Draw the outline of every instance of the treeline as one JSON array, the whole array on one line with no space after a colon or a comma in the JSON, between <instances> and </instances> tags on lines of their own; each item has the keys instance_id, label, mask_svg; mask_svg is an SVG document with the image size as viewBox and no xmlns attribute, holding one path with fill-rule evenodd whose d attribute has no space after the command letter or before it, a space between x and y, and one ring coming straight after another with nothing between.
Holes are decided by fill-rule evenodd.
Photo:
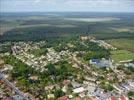
<instances>
[{"instance_id":1,"label":"treeline","mask_svg":"<svg viewBox=\"0 0 134 100\"><path fill-rule=\"evenodd\" d=\"M99 59L104 58L109 59L110 55L110 50L108 50L102 47L98 46L98 44L90 42L88 42L84 44L88 46L83 47L85 46L77 45L78 48L77 49L81 51L85 51L83 50L87 51L84 53L80 53L76 56L81 57L86 61L87 61L91 59Z\"/></svg>"}]
</instances>

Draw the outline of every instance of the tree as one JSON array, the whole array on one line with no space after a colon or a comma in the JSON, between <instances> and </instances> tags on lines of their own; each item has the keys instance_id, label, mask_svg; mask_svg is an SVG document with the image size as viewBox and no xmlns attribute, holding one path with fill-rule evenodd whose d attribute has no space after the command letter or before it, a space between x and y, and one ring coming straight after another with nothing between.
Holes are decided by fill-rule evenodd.
<instances>
[{"instance_id":1,"label":"tree","mask_svg":"<svg viewBox=\"0 0 134 100\"><path fill-rule=\"evenodd\" d=\"M56 89L54 92L55 97L57 98L65 95L65 93L60 89Z\"/></svg>"},{"instance_id":2,"label":"tree","mask_svg":"<svg viewBox=\"0 0 134 100\"><path fill-rule=\"evenodd\" d=\"M48 73L51 75L55 75L56 74L56 70L53 64L52 65L51 63L47 65L48 69Z\"/></svg>"},{"instance_id":3,"label":"tree","mask_svg":"<svg viewBox=\"0 0 134 100\"><path fill-rule=\"evenodd\" d=\"M130 100L133 100L134 96L134 92L130 91L129 93L128 91L128 96Z\"/></svg>"}]
</instances>

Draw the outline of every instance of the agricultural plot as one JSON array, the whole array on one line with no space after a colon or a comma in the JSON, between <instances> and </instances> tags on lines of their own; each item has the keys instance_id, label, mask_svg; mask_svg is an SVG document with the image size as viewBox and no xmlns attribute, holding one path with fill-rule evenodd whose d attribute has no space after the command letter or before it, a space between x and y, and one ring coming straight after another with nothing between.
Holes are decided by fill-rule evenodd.
<instances>
[{"instance_id":1,"label":"agricultural plot","mask_svg":"<svg viewBox=\"0 0 134 100\"><path fill-rule=\"evenodd\" d=\"M122 50L117 50L115 51L111 51L111 57L114 61L115 62L119 63L117 62L121 61L128 60L133 60L134 58L134 53L128 52L130 51Z\"/></svg>"},{"instance_id":2,"label":"agricultural plot","mask_svg":"<svg viewBox=\"0 0 134 100\"><path fill-rule=\"evenodd\" d=\"M120 49L126 50L134 53L134 40L132 39L110 39L108 40L107 41L107 42L116 47Z\"/></svg>"},{"instance_id":3,"label":"agricultural plot","mask_svg":"<svg viewBox=\"0 0 134 100\"><path fill-rule=\"evenodd\" d=\"M65 20L79 21L86 22L104 22L116 20L119 20L119 18L116 18L112 17L114 18L110 17L103 17L101 18L65 18Z\"/></svg>"},{"instance_id":4,"label":"agricultural plot","mask_svg":"<svg viewBox=\"0 0 134 100\"><path fill-rule=\"evenodd\" d=\"M54 13L39 15L30 15L26 14L25 16L20 14L20 15L16 13L12 18L10 14L8 16L5 14L0 21L1 25L0 26L0 34L2 34L0 37L0 41L6 41L31 40L41 40L45 38L52 37L67 37L76 36L82 35L88 33L92 36L96 37L98 39L105 39L124 38L134 38L134 27L133 29L134 24L133 17L134 16L132 13L130 17L129 13L128 15L121 14L123 15L118 15L114 13L110 14L102 14L82 13L58 13Z\"/></svg>"},{"instance_id":5,"label":"agricultural plot","mask_svg":"<svg viewBox=\"0 0 134 100\"><path fill-rule=\"evenodd\" d=\"M113 30L120 33L123 32L127 32L134 33L134 27L123 27L119 28L110 28Z\"/></svg>"}]
</instances>

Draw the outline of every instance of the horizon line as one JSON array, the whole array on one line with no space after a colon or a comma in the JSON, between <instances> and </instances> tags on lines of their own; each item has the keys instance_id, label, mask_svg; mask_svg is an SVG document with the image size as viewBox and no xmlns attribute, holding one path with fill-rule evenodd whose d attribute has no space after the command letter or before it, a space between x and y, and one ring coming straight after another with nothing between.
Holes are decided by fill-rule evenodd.
<instances>
[{"instance_id":1,"label":"horizon line","mask_svg":"<svg viewBox=\"0 0 134 100\"><path fill-rule=\"evenodd\" d=\"M74 13L72 12L77 13L134 13L134 12L130 12L126 11L127 12L119 11L8 11L10 12L6 11L2 12L4 11L0 11L0 13Z\"/></svg>"}]
</instances>

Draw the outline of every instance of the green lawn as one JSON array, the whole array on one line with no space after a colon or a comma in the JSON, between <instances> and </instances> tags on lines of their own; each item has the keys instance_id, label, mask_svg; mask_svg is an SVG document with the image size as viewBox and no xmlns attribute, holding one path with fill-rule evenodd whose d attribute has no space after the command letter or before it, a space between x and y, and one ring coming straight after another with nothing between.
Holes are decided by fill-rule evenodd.
<instances>
[{"instance_id":1,"label":"green lawn","mask_svg":"<svg viewBox=\"0 0 134 100\"><path fill-rule=\"evenodd\" d=\"M109 39L111 40L106 40L107 42L116 47L120 49L126 50L134 53L134 40L132 39Z\"/></svg>"},{"instance_id":2,"label":"green lawn","mask_svg":"<svg viewBox=\"0 0 134 100\"><path fill-rule=\"evenodd\" d=\"M111 51L111 57L115 62L124 61L122 60L127 60L134 59L134 53L128 52L130 51L122 50L117 50L115 51Z\"/></svg>"}]
</instances>

